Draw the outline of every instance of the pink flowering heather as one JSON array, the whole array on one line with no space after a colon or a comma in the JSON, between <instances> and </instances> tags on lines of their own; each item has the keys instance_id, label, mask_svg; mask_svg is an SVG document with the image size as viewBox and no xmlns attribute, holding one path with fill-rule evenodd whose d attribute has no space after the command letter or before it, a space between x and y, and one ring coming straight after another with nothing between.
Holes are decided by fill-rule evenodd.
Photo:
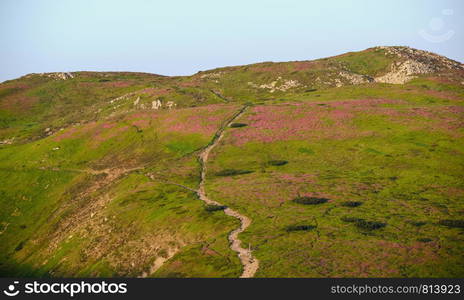
<instances>
[{"instance_id":1,"label":"pink flowering heather","mask_svg":"<svg viewBox=\"0 0 464 300\"><path fill-rule=\"evenodd\" d=\"M221 186L220 191L221 197L229 198L240 201L245 201L258 202L267 207L274 207L286 202L299 195L303 196L324 197L330 199L336 199L339 197L322 192L317 189L318 185L314 174L289 174L277 172L268 173L264 176L256 176L252 174L249 176L235 177L227 177L215 178L215 183Z\"/></svg>"},{"instance_id":2,"label":"pink flowering heather","mask_svg":"<svg viewBox=\"0 0 464 300\"><path fill-rule=\"evenodd\" d=\"M215 104L213 105L175 110L170 113L165 115L162 122L160 124L165 131L173 131L183 133L198 133L206 136L210 136L214 134L227 118L229 118L233 113L237 111L238 106L232 105Z\"/></svg>"},{"instance_id":3,"label":"pink flowering heather","mask_svg":"<svg viewBox=\"0 0 464 300\"><path fill-rule=\"evenodd\" d=\"M266 143L282 140L292 140L318 138L343 139L371 134L371 132L356 130L353 119L359 112L369 112L377 110L385 110L384 104L395 103L400 102L395 100L375 99L365 99L361 100L341 101L327 103L326 105L319 105L316 103L307 103L272 105L254 107L244 122L250 126L233 132L233 144L240 145L250 141L258 141Z\"/></svg>"},{"instance_id":4,"label":"pink flowering heather","mask_svg":"<svg viewBox=\"0 0 464 300\"><path fill-rule=\"evenodd\" d=\"M126 130L128 126L125 126L117 128L117 123L107 123L90 122L79 126L68 128L54 136L54 141L61 141L67 139L72 139L81 138L88 135L92 136L92 142L101 142L114 136L115 136L121 132ZM125 127L126 129L122 130Z\"/></svg>"},{"instance_id":5,"label":"pink flowering heather","mask_svg":"<svg viewBox=\"0 0 464 300\"><path fill-rule=\"evenodd\" d=\"M53 140L58 142L67 139L72 138L78 133L79 129L76 127L71 127L59 133L53 137Z\"/></svg>"},{"instance_id":6,"label":"pink flowering heather","mask_svg":"<svg viewBox=\"0 0 464 300\"><path fill-rule=\"evenodd\" d=\"M235 105L214 104L206 106L187 108L183 108L168 110L150 111L136 112L126 117L126 120L133 125L135 125L142 129L152 127L164 132L177 132L185 134L201 134L209 137L214 134L227 118L231 116L238 110L239 106Z\"/></svg>"},{"instance_id":7,"label":"pink flowering heather","mask_svg":"<svg viewBox=\"0 0 464 300\"><path fill-rule=\"evenodd\" d=\"M93 138L91 143L93 147L96 147L105 141L115 137L128 130L130 126L123 126L119 127L113 129L114 126L110 128L113 128L112 130L98 131Z\"/></svg>"}]
</instances>

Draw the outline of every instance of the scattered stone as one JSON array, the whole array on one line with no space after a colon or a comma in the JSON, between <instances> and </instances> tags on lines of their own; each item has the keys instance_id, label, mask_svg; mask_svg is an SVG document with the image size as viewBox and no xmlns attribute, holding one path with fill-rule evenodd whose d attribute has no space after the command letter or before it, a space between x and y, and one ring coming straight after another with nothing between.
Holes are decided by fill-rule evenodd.
<instances>
[{"instance_id":1,"label":"scattered stone","mask_svg":"<svg viewBox=\"0 0 464 300\"><path fill-rule=\"evenodd\" d=\"M74 78L74 75L70 72L54 72L52 73L39 73L40 76L43 76L55 79L56 80L63 80L70 79Z\"/></svg>"},{"instance_id":2,"label":"scattered stone","mask_svg":"<svg viewBox=\"0 0 464 300\"><path fill-rule=\"evenodd\" d=\"M271 82L272 83L258 85L252 82L248 82L248 86L249 85L255 88L265 89L269 89L271 93L272 93L276 91L286 91L292 88L295 88L301 86L301 82L300 84L297 80L287 80L281 79L283 78L279 76L276 80Z\"/></svg>"},{"instance_id":3,"label":"scattered stone","mask_svg":"<svg viewBox=\"0 0 464 300\"><path fill-rule=\"evenodd\" d=\"M15 138L16 137L11 137L13 138L7 139L0 141L0 145L9 145L13 143Z\"/></svg>"},{"instance_id":4,"label":"scattered stone","mask_svg":"<svg viewBox=\"0 0 464 300\"><path fill-rule=\"evenodd\" d=\"M221 77L224 73L225 72L214 72L216 73L212 73L202 74L200 77L200 78L205 79L216 79Z\"/></svg>"},{"instance_id":5,"label":"scattered stone","mask_svg":"<svg viewBox=\"0 0 464 300\"><path fill-rule=\"evenodd\" d=\"M173 109L171 108L176 107L176 103L175 103L172 101L168 101L166 104L166 107L167 105L168 109Z\"/></svg>"},{"instance_id":6,"label":"scattered stone","mask_svg":"<svg viewBox=\"0 0 464 300\"><path fill-rule=\"evenodd\" d=\"M132 92L132 93L125 94L116 98L113 99L108 102L111 104L118 101L126 99L136 94L134 93L136 92Z\"/></svg>"},{"instance_id":7,"label":"scattered stone","mask_svg":"<svg viewBox=\"0 0 464 300\"><path fill-rule=\"evenodd\" d=\"M358 84L362 84L374 81L371 77L354 73L346 71L343 71L339 73L339 75L347 80L348 80L349 84L358 85Z\"/></svg>"},{"instance_id":8,"label":"scattered stone","mask_svg":"<svg viewBox=\"0 0 464 300\"><path fill-rule=\"evenodd\" d=\"M160 100L159 99L157 100L152 101L152 109L157 110L162 107L162 104Z\"/></svg>"}]
</instances>

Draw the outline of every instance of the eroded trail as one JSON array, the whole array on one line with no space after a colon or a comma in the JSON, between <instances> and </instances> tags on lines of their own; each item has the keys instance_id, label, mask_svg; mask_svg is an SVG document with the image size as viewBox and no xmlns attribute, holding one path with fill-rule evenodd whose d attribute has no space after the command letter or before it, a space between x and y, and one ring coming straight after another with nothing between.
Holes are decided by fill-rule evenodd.
<instances>
[{"instance_id":1,"label":"eroded trail","mask_svg":"<svg viewBox=\"0 0 464 300\"><path fill-rule=\"evenodd\" d=\"M251 224L251 220L247 217L230 208L226 208L224 211L226 215L231 216L240 220L240 227L231 232L228 237L230 243L230 247L233 251L237 252L243 266L243 272L240 278L249 278L254 276L259 266L259 261L254 257L253 257L251 249L243 248L241 245L241 241L238 237L239 234L245 230ZM228 121L224 126L219 129L211 143L200 153L199 157L201 165L201 179L198 190L196 191L200 199L207 204L216 205L222 205L222 204L211 199L206 195L205 186L205 182L207 170L207 163L210 152L220 141L223 137L226 128L243 114L247 107L245 106Z\"/></svg>"}]
</instances>

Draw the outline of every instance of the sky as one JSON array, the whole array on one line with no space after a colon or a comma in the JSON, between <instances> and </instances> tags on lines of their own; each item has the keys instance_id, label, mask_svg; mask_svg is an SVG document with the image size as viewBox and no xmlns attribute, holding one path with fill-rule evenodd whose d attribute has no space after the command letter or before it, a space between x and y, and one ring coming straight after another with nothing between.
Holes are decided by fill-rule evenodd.
<instances>
[{"instance_id":1,"label":"sky","mask_svg":"<svg viewBox=\"0 0 464 300\"><path fill-rule=\"evenodd\" d=\"M385 0L381 1L355 0L350 1L336 0L311 1L303 0L236 0L232 1L210 0L183 1L179 0L97 0L0 0L0 82L30 73L76 71L130 71L147 72L165 75L187 75L217 67L247 64L265 61L282 61L307 60L331 56L350 51L357 51L380 45L403 45L434 52L464 62L464 0Z\"/></svg>"}]
</instances>

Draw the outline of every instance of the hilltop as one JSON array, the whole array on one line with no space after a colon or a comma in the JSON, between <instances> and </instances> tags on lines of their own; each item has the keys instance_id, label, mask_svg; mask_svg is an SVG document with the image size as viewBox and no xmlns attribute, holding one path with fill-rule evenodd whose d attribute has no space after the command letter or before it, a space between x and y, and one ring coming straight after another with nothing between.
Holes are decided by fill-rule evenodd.
<instances>
[{"instance_id":1,"label":"hilltop","mask_svg":"<svg viewBox=\"0 0 464 300\"><path fill-rule=\"evenodd\" d=\"M463 229L463 172L464 64L432 53L407 47L375 47L360 51L310 61L268 62L203 71L190 76L172 76L127 72L64 72L33 74L0 83L0 171L2 179L0 207L0 273L4 276L88 276L237 277L243 275L244 259L238 259L236 245L230 247L231 232L236 232L248 260L260 261L249 274L262 277L463 277L464 271L461 254L464 250ZM216 206L202 203L206 196Z\"/></svg>"},{"instance_id":2,"label":"hilltop","mask_svg":"<svg viewBox=\"0 0 464 300\"><path fill-rule=\"evenodd\" d=\"M173 105L179 108L231 102L257 102L264 101L338 87L360 85L372 87L377 83L404 84L422 78L435 82L461 86L463 80L464 66L460 63L432 53L407 47L375 47L359 52L352 52L333 57L315 60L276 63L268 62L242 66L221 68L200 72L192 76L178 76L170 77L145 73L117 72L80 72L29 74L18 79L7 81L1 84L2 129L0 133L0 139L8 141L15 136L13 127L24 125L19 119L23 118L28 124L27 131L40 136L34 129L43 130L54 127L62 128L71 124L128 111L135 109L168 108ZM15 139L22 138L21 132Z\"/></svg>"}]
</instances>

